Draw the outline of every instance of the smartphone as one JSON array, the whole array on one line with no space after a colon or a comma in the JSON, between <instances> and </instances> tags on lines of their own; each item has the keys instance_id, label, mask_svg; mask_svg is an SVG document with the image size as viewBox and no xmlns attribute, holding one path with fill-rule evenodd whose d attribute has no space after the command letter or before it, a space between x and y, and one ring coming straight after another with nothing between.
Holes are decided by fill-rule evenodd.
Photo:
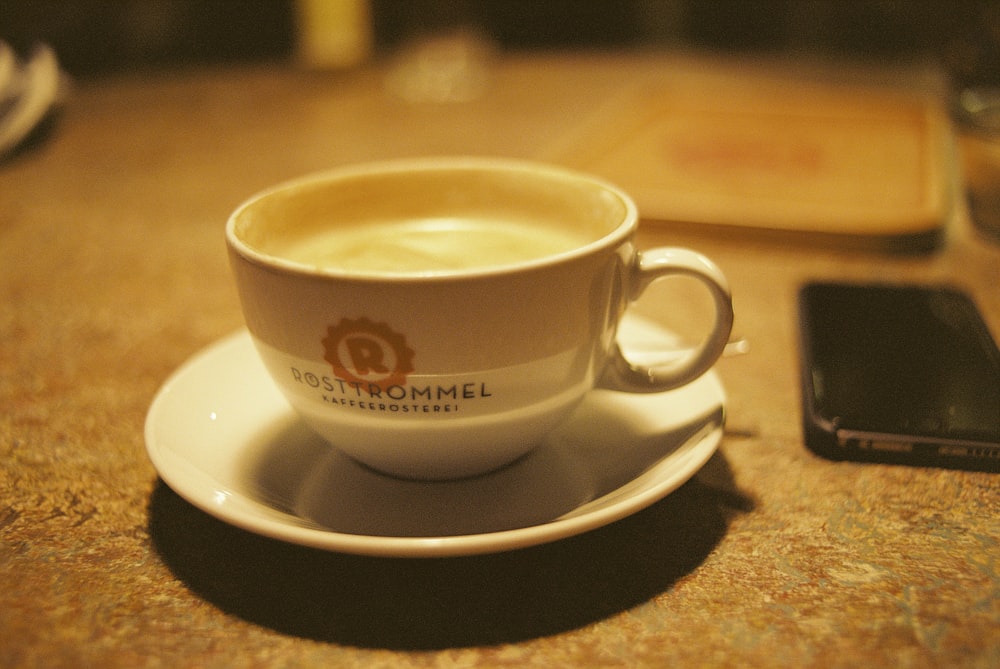
<instances>
[{"instance_id":1,"label":"smartphone","mask_svg":"<svg viewBox=\"0 0 1000 669\"><path fill-rule=\"evenodd\" d=\"M811 450L830 458L1000 471L1000 352L974 303L964 292L945 286L813 282L802 287L799 296L804 441Z\"/></svg>"}]
</instances>

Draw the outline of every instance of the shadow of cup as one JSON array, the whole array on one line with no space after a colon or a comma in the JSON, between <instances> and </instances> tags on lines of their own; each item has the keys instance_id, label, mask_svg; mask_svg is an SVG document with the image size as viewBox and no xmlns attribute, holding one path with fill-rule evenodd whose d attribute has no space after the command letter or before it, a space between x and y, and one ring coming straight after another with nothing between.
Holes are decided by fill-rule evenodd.
<instances>
[{"instance_id":1,"label":"shadow of cup","mask_svg":"<svg viewBox=\"0 0 1000 669\"><path fill-rule=\"evenodd\" d=\"M229 614L288 635L360 647L421 650L515 642L575 629L636 606L664 592L704 561L725 534L729 512L753 506L734 488L725 458L717 452L703 470L710 474L711 486L700 483L700 474L666 498L633 516L586 534L532 548L468 557L415 559L365 557L327 552L273 540L235 528L196 509L160 482L149 500L149 527L154 546L167 566L198 595Z\"/></svg>"}]
</instances>

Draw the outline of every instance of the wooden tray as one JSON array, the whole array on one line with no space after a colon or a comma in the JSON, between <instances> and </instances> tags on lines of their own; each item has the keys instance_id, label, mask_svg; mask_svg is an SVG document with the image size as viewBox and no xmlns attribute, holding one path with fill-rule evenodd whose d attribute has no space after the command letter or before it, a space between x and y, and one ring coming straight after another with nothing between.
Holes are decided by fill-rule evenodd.
<instances>
[{"instance_id":1,"label":"wooden tray","mask_svg":"<svg viewBox=\"0 0 1000 669\"><path fill-rule=\"evenodd\" d=\"M622 187L636 199L644 220L687 222L797 232L888 238L919 238L937 235L949 214L950 127L941 106L931 97L869 89L730 75L726 76L677 78L631 85L591 117L557 140L546 158L600 175Z\"/></svg>"}]
</instances>

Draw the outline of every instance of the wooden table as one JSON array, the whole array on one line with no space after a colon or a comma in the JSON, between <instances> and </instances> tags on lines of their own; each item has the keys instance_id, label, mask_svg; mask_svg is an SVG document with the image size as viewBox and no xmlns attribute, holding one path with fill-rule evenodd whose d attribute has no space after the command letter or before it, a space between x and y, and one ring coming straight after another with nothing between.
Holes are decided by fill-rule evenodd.
<instances>
[{"instance_id":1,"label":"wooden table","mask_svg":"<svg viewBox=\"0 0 1000 669\"><path fill-rule=\"evenodd\" d=\"M734 285L738 333L751 341L752 352L717 365L729 397L729 424L719 452L692 481L651 508L603 529L549 545L486 556L422 560L373 558L327 553L273 541L229 526L192 507L160 481L145 454L142 427L151 399L168 375L198 349L243 326L221 238L226 215L245 197L278 181L334 165L388 157L463 153L531 157L573 118L586 113L639 73L687 64L667 57L556 54L499 58L485 95L467 103L411 104L386 95L381 68L326 74L276 67L199 70L79 82L50 140L0 168L0 667L318 666L467 667L815 666L992 667L1000 665L1000 483L996 474L829 462L810 453L801 442L794 298L800 283L813 277L953 282L973 294L996 336L1000 331L1000 248L978 238L957 206L945 246L933 253L905 255L716 230L644 223L640 244L683 244L703 250L720 264ZM670 325L671 311L655 294L640 309Z\"/></svg>"}]
</instances>

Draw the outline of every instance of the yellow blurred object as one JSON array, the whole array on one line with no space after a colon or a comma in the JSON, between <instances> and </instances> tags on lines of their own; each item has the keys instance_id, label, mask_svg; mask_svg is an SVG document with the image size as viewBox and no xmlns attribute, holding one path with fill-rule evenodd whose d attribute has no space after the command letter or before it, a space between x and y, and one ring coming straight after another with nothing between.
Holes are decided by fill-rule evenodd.
<instances>
[{"instance_id":1,"label":"yellow blurred object","mask_svg":"<svg viewBox=\"0 0 1000 669\"><path fill-rule=\"evenodd\" d=\"M304 66L317 69L354 67L362 63L369 57L372 50L372 39L371 17L367 0L296 0L296 15L298 35L297 52L298 59Z\"/></svg>"}]
</instances>

